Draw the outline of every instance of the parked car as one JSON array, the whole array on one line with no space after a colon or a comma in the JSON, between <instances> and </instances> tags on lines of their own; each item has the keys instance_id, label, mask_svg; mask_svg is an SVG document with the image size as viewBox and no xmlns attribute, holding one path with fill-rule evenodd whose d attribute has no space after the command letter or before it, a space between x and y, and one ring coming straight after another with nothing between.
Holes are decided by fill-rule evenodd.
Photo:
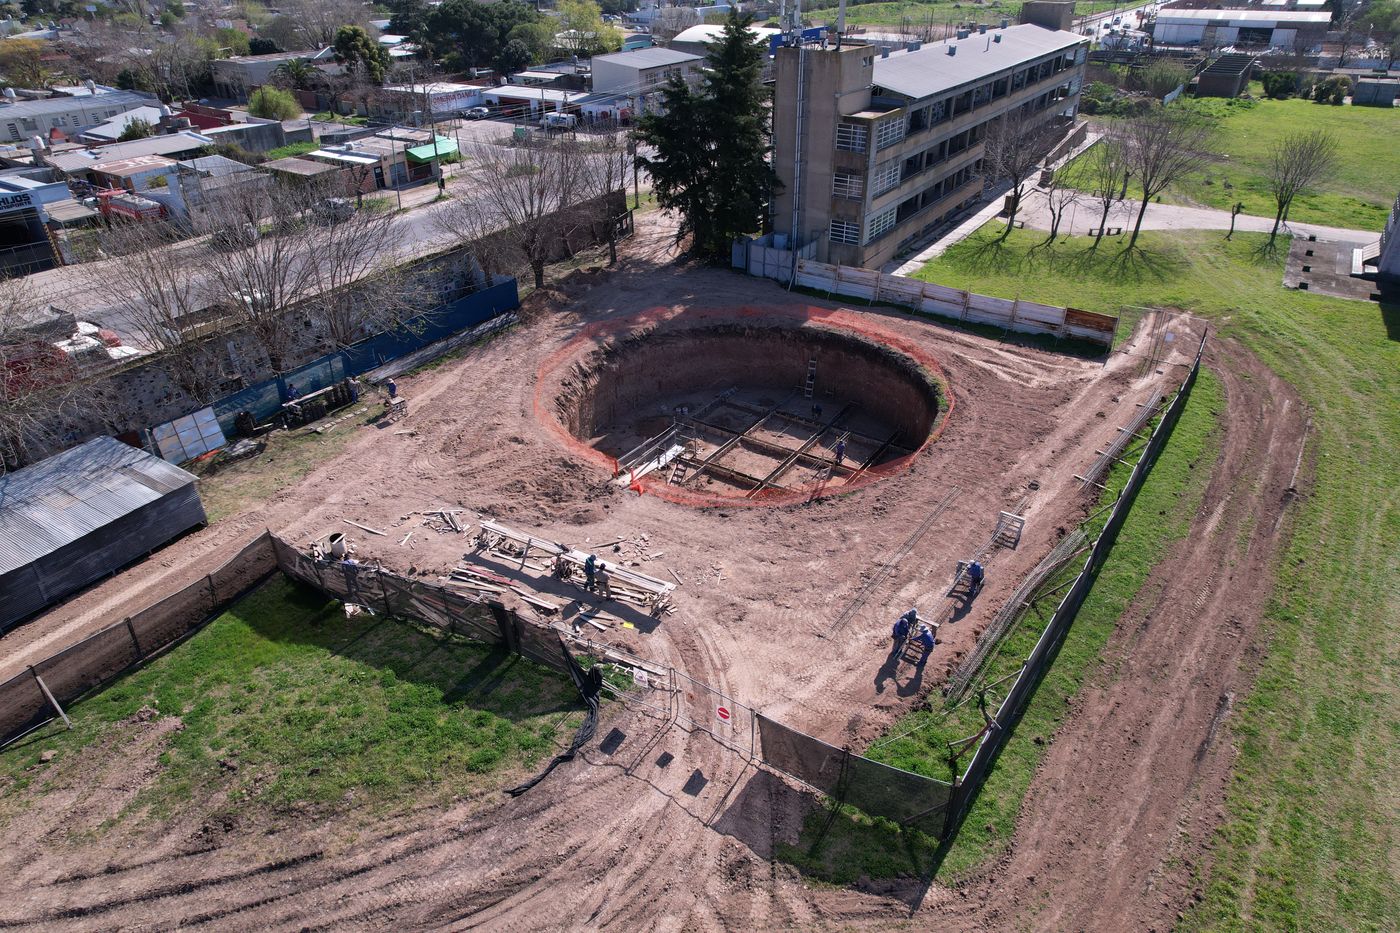
<instances>
[{"instance_id":1,"label":"parked car","mask_svg":"<svg viewBox=\"0 0 1400 933\"><path fill-rule=\"evenodd\" d=\"M548 113L540 120L540 126L549 131L566 131L573 130L577 123L577 118L574 114L556 113Z\"/></svg>"},{"instance_id":2,"label":"parked car","mask_svg":"<svg viewBox=\"0 0 1400 933\"><path fill-rule=\"evenodd\" d=\"M333 225L349 219L354 214L355 206L351 199L343 197L328 197L317 202L313 209L314 217L319 224L326 226Z\"/></svg>"},{"instance_id":3,"label":"parked car","mask_svg":"<svg viewBox=\"0 0 1400 933\"><path fill-rule=\"evenodd\" d=\"M480 120L489 118L490 112L487 107L478 106L465 110L463 113L464 118L470 120Z\"/></svg>"}]
</instances>

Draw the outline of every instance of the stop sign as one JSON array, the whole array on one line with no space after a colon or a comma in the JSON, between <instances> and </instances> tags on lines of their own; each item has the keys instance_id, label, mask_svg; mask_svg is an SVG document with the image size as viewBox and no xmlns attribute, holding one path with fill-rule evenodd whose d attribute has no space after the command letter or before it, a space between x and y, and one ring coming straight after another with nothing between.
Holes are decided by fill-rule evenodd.
<instances>
[{"instance_id":1,"label":"stop sign","mask_svg":"<svg viewBox=\"0 0 1400 933\"><path fill-rule=\"evenodd\" d=\"M724 706L716 706L716 716L721 722L728 723L731 719L731 714L728 708Z\"/></svg>"}]
</instances>

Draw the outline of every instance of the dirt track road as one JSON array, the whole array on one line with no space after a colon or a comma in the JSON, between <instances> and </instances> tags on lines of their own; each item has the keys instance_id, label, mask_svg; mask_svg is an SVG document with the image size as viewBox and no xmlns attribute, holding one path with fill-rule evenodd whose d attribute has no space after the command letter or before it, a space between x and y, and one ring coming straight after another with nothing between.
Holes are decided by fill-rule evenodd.
<instances>
[{"instance_id":1,"label":"dirt track road","mask_svg":"<svg viewBox=\"0 0 1400 933\"><path fill-rule=\"evenodd\" d=\"M654 269L664 245L653 229L647 250L597 288L572 289L555 310L464 360L404 381L416 438L366 430L340 456L253 512L186 539L119 585L98 587L2 647L19 654L64 641L192 575L223 543L268 527L302 538L350 516L386 525L417 501L451 499L574 539L640 529L666 534L669 562L682 569L724 561L725 585L682 588L683 613L626 645L682 669L824 738L867 740L933 683L908 681L883 694L876 676L890 609L937 590L954 558L989 532L997 506L1040 482L1025 547L997 555L985 597L950 633L938 659L952 666L1008 591L1085 503L1069 494L1073 474L1114 429L1115 411L1150 388L1132 375L1137 360L1116 356L1108 366L1005 345L872 311L879 325L934 341L958 398L958 417L915 469L842 499L784 510L697 511L597 486L534 420L532 373L545 344L570 336L580 317L630 314L657 303L745 302L769 285L721 273ZM479 797L386 819L287 818L268 826L238 815L210 824L218 799L164 824L126 822L99 832L158 772L162 721L132 725L126 745L95 753L56 777L51 795L0 830L0 871L15 892L0 909L0 925L36 929L198 926L226 929L634 929L684 930L886 928L909 921L915 882L873 892L812 886L790 867L770 860L776 841L794 842L813 797L753 767L703 733L689 733L641 710L613 709L601 732L619 728L627 737L611 756L594 747L522 798ZM984 879L953 891L935 884L914 908L916 927L1085 929L1162 928L1188 898L1190 869L1211 826L1231 754L1215 742L1219 697L1246 689L1250 653L1282 527L1277 523L1305 421L1292 395L1240 349L1224 343L1211 356L1227 388L1227 429L1196 532L1155 573L1113 640L1104 674L1086 690L1031 789L1011 856ZM811 618L834 618L871 566L955 482L965 493L846 640L811 638ZM461 542L446 537L411 559L437 569L460 560ZM734 540L765 542L756 554L734 554Z\"/></svg>"}]
</instances>

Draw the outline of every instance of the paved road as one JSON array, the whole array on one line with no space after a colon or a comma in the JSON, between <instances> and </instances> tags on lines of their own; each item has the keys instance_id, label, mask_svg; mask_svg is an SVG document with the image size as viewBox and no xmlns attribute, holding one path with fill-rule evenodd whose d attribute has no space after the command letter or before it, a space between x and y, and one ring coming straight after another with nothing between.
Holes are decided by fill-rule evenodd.
<instances>
[{"instance_id":1,"label":"paved road","mask_svg":"<svg viewBox=\"0 0 1400 933\"><path fill-rule=\"evenodd\" d=\"M29 276L26 280L34 287L36 300L72 312L80 319L94 322L117 333L127 345L140 346L145 345L123 306L121 296L113 293L110 268L123 260L118 258L52 269ZM401 193L407 208L392 219L395 229L395 256L402 261L426 255L451 245L453 237L443 232L433 218L449 205L428 203L437 197L436 187L430 184ZM199 264L211 261L209 254L203 251L201 241L197 239L169 246L168 251L171 263L188 263L191 276L205 275ZM395 198L395 191L379 192L374 196Z\"/></svg>"},{"instance_id":2,"label":"paved road","mask_svg":"<svg viewBox=\"0 0 1400 933\"><path fill-rule=\"evenodd\" d=\"M1154 203L1149 206L1143 221L1143 230L1228 230L1230 226L1230 212L1220 210ZM1295 236L1315 235L1322 240L1362 245L1375 242L1381 237L1378 232L1302 223L1289 223L1286 230ZM1090 203L1072 207L1069 215L1060 227L1061 234L1087 235L1091 229L1097 227L1100 213L1100 206ZM1034 190L1025 198L1022 210L1018 216L1031 228L1049 231L1051 218L1043 191ZM1118 202L1110 211L1108 226L1130 229L1136 217L1138 202ZM1240 214L1235 229L1246 232L1269 232L1273 224L1272 218Z\"/></svg>"}]
</instances>

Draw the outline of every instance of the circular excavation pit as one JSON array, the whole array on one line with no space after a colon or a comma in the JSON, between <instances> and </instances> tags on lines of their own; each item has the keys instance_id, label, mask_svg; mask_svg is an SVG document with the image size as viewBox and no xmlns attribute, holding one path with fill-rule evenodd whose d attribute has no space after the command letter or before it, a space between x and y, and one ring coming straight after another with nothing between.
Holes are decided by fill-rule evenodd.
<instances>
[{"instance_id":1,"label":"circular excavation pit","mask_svg":"<svg viewBox=\"0 0 1400 933\"><path fill-rule=\"evenodd\" d=\"M616 461L619 480L673 500L703 504L717 500L780 504L853 487L902 470L931 438L944 406L936 364L923 353L921 361L866 334L832 326L825 325L773 326L740 321L686 329L656 327L619 336L575 362L559 386L554 413L572 436Z\"/></svg>"}]
</instances>

